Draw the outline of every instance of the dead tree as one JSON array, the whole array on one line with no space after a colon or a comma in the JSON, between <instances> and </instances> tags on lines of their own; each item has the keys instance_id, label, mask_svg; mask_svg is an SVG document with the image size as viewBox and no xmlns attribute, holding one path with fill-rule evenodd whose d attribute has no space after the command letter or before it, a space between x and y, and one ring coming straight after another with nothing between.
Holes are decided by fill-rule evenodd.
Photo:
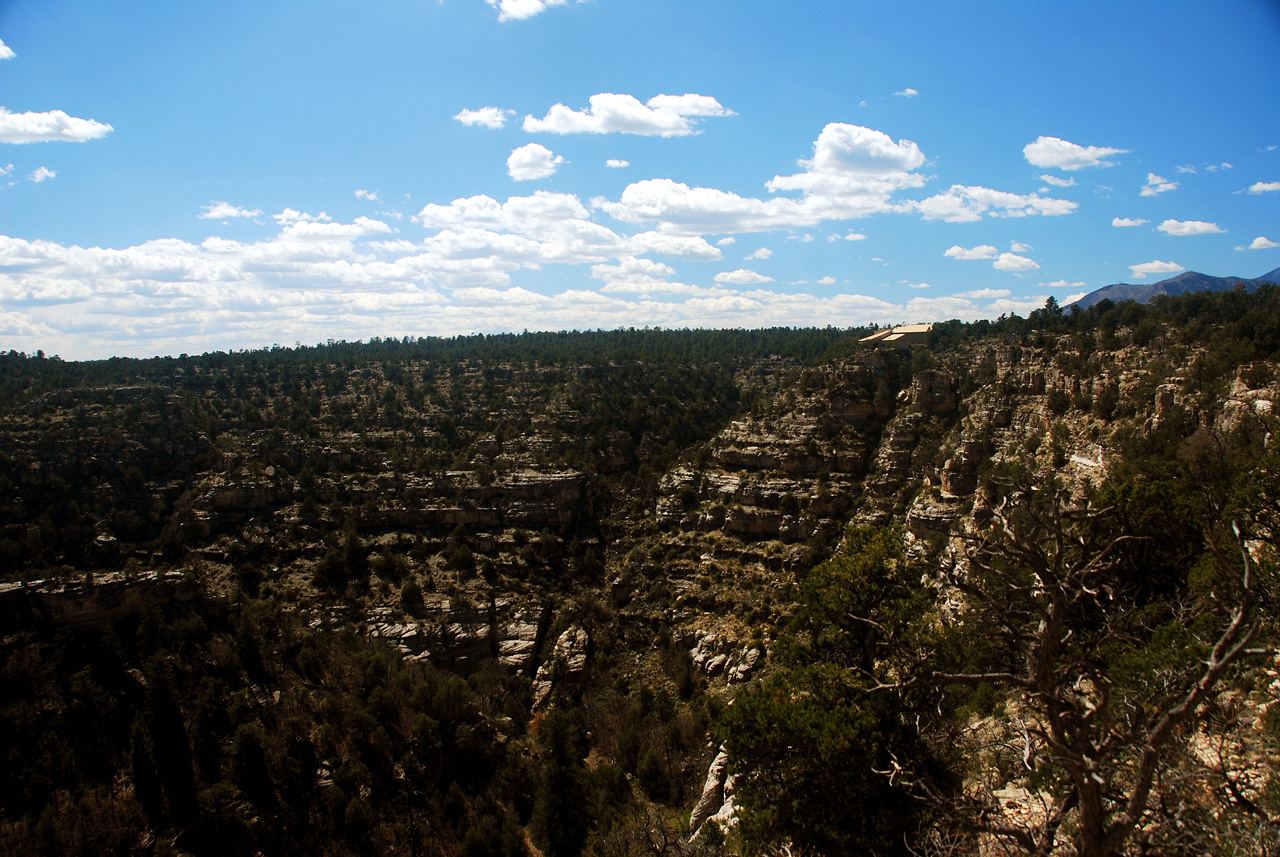
<instances>
[{"instance_id":1,"label":"dead tree","mask_svg":"<svg viewBox=\"0 0 1280 857\"><path fill-rule=\"evenodd\" d=\"M1210 537L1209 548L1234 583L1230 592L1219 592L1209 605L1170 604L1158 624L1116 571L1130 537L1102 537L1093 523L1107 511L1069 507L1063 494L1027 492L995 509L989 527L971 541L964 559L947 574L947 583L962 595L958 626L978 629L1007 653L989 669L953 672L932 670L914 679L940 686L986 683L1012 692L1024 714L1025 766L1040 773L1048 799L1034 826L1012 826L980 798L949 799L953 818L964 816L973 829L1008 840L1022 853L1048 855L1067 838L1079 857L1109 857L1122 853L1143 828L1160 822L1153 788L1174 750L1198 724L1226 672L1245 655L1261 626L1254 614L1253 561L1237 528L1233 540L1241 559L1235 565ZM1216 616L1216 630L1186 653L1185 664L1155 667L1136 682L1130 675L1119 685L1112 673L1114 651L1139 649L1160 624L1203 618L1207 610Z\"/></svg>"}]
</instances>

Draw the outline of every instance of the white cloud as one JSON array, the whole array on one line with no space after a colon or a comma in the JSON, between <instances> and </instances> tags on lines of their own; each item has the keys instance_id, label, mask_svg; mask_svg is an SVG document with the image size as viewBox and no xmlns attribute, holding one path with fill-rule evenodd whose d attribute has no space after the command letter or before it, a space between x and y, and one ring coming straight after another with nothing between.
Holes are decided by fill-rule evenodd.
<instances>
[{"instance_id":1,"label":"white cloud","mask_svg":"<svg viewBox=\"0 0 1280 857\"><path fill-rule=\"evenodd\" d=\"M1062 178L1048 174L1040 175L1040 179L1050 185L1062 188L1076 186L1078 182L1073 178Z\"/></svg>"},{"instance_id":2,"label":"white cloud","mask_svg":"<svg viewBox=\"0 0 1280 857\"><path fill-rule=\"evenodd\" d=\"M40 166L30 174L29 179L35 183L39 183L56 176L56 172L44 166Z\"/></svg>"},{"instance_id":3,"label":"white cloud","mask_svg":"<svg viewBox=\"0 0 1280 857\"><path fill-rule=\"evenodd\" d=\"M835 278L830 276L825 276L816 281L819 285L834 285L836 282Z\"/></svg>"},{"instance_id":4,"label":"white cloud","mask_svg":"<svg viewBox=\"0 0 1280 857\"><path fill-rule=\"evenodd\" d=\"M827 239L829 243L842 240L847 241L859 241L864 240L868 237L864 234L856 232L851 232L845 235L829 235Z\"/></svg>"},{"instance_id":5,"label":"white cloud","mask_svg":"<svg viewBox=\"0 0 1280 857\"><path fill-rule=\"evenodd\" d=\"M1065 280L1058 280L1047 284L1040 284L1042 288L1046 288L1054 290L1058 290L1078 288L1086 286L1084 282L1069 282Z\"/></svg>"},{"instance_id":6,"label":"white cloud","mask_svg":"<svg viewBox=\"0 0 1280 857\"><path fill-rule=\"evenodd\" d=\"M318 215L313 215L287 207L283 211L272 216L278 224L285 225L298 222L329 222L332 218L323 211Z\"/></svg>"},{"instance_id":7,"label":"white cloud","mask_svg":"<svg viewBox=\"0 0 1280 857\"><path fill-rule=\"evenodd\" d=\"M1171 262L1156 261L1129 266L1134 278L1141 279L1151 274L1158 274L1173 273L1185 270L1183 266Z\"/></svg>"},{"instance_id":8,"label":"white cloud","mask_svg":"<svg viewBox=\"0 0 1280 857\"><path fill-rule=\"evenodd\" d=\"M1236 246L1236 251L1271 249L1280 245L1263 236L1258 236L1248 245Z\"/></svg>"},{"instance_id":9,"label":"white cloud","mask_svg":"<svg viewBox=\"0 0 1280 857\"><path fill-rule=\"evenodd\" d=\"M924 219L951 222L971 222L980 220L983 214L1001 217L1017 217L1037 215L1050 216L1070 214L1079 206L1076 202L1040 196L1036 194L1022 195L979 187L953 185L948 191L919 201L905 204L910 208L920 211Z\"/></svg>"},{"instance_id":10,"label":"white cloud","mask_svg":"<svg viewBox=\"0 0 1280 857\"><path fill-rule=\"evenodd\" d=\"M1173 236L1185 236L1222 233L1226 231L1215 223L1199 221L1180 221L1168 219L1158 226L1157 230Z\"/></svg>"},{"instance_id":11,"label":"white cloud","mask_svg":"<svg viewBox=\"0 0 1280 857\"><path fill-rule=\"evenodd\" d=\"M1008 289L997 289L985 288L955 294L953 297L976 299L980 300L1010 297L1011 293Z\"/></svg>"},{"instance_id":12,"label":"white cloud","mask_svg":"<svg viewBox=\"0 0 1280 857\"><path fill-rule=\"evenodd\" d=\"M597 264L591 267L590 276L595 279L607 281L624 279L637 276L650 277L662 277L671 276L676 273L675 269L665 263L661 263L648 259L628 256L620 259L618 265Z\"/></svg>"},{"instance_id":13,"label":"white cloud","mask_svg":"<svg viewBox=\"0 0 1280 857\"><path fill-rule=\"evenodd\" d=\"M919 94L917 90L913 88L906 88L903 90L893 93L894 96L909 98L915 97Z\"/></svg>"},{"instance_id":14,"label":"white cloud","mask_svg":"<svg viewBox=\"0 0 1280 857\"><path fill-rule=\"evenodd\" d=\"M1197 172L1193 166L1187 165L1181 166L1175 166L1175 172L1179 173L1188 174L1196 174Z\"/></svg>"},{"instance_id":15,"label":"white cloud","mask_svg":"<svg viewBox=\"0 0 1280 857\"><path fill-rule=\"evenodd\" d=\"M1017 272L1038 269L1039 265L1031 259L1008 252L1000 254L992 266L998 270L1010 272Z\"/></svg>"},{"instance_id":16,"label":"white cloud","mask_svg":"<svg viewBox=\"0 0 1280 857\"><path fill-rule=\"evenodd\" d=\"M201 219L225 220L235 218L248 218L257 217L263 213L260 209L248 209L222 201L214 201L202 207L204 212L196 216Z\"/></svg>"},{"instance_id":17,"label":"white cloud","mask_svg":"<svg viewBox=\"0 0 1280 857\"><path fill-rule=\"evenodd\" d=\"M503 259L515 267L556 263L597 263L625 256L652 253L694 260L718 260L724 254L700 236L651 230L625 237L604 226L590 221L588 209L574 195L539 191L529 196L510 198L503 204L485 195L455 200L448 205L428 204L412 219L427 228L442 230L428 242L450 257Z\"/></svg>"},{"instance_id":18,"label":"white cloud","mask_svg":"<svg viewBox=\"0 0 1280 857\"><path fill-rule=\"evenodd\" d=\"M515 110L487 106L476 110L464 109L452 117L463 124L469 126L479 126L495 130L504 127L508 119L515 115Z\"/></svg>"},{"instance_id":19,"label":"white cloud","mask_svg":"<svg viewBox=\"0 0 1280 857\"><path fill-rule=\"evenodd\" d=\"M1 40L0 41L0 60L5 60L13 58L15 55L14 51Z\"/></svg>"},{"instance_id":20,"label":"white cloud","mask_svg":"<svg viewBox=\"0 0 1280 857\"><path fill-rule=\"evenodd\" d=\"M795 234L786 236L786 240L793 240L802 243L812 243L815 239L811 233L803 233L795 236ZM853 241L857 239L849 239Z\"/></svg>"},{"instance_id":21,"label":"white cloud","mask_svg":"<svg viewBox=\"0 0 1280 857\"><path fill-rule=\"evenodd\" d=\"M736 243L736 238L732 236L727 236L719 239L716 243L719 246L726 246L731 245Z\"/></svg>"},{"instance_id":22,"label":"white cloud","mask_svg":"<svg viewBox=\"0 0 1280 857\"><path fill-rule=\"evenodd\" d=\"M694 94L675 96L658 94L644 104L630 94L600 93L589 97L589 108L578 112L560 103L553 105L542 120L527 114L523 121L523 130L532 133L541 132L563 134L591 133L595 134L620 133L648 136L674 137L698 133L695 124L698 118L735 115L712 97Z\"/></svg>"},{"instance_id":23,"label":"white cloud","mask_svg":"<svg viewBox=\"0 0 1280 857\"><path fill-rule=\"evenodd\" d=\"M629 184L616 202L601 198L592 199L593 206L624 222L637 223L655 221L663 231L699 234L797 230L828 220L859 218L877 213L904 209L890 201L892 193L900 188L922 186L924 177L913 171L924 163L924 156L914 142L903 140L896 143L883 133L858 126L833 123L826 126L815 143L813 159L799 159L802 172L789 176L776 176L765 185L771 192L800 190L802 197L751 198L713 188L694 187L662 177Z\"/></svg>"},{"instance_id":24,"label":"white cloud","mask_svg":"<svg viewBox=\"0 0 1280 857\"><path fill-rule=\"evenodd\" d=\"M1227 162L1221 162L1223 163L1206 165L1205 169L1210 172L1215 172L1221 170L1229 170L1234 168L1233 165Z\"/></svg>"},{"instance_id":25,"label":"white cloud","mask_svg":"<svg viewBox=\"0 0 1280 857\"><path fill-rule=\"evenodd\" d=\"M1135 227L1149 222L1148 220L1139 218L1126 218L1114 217L1111 225L1118 228Z\"/></svg>"},{"instance_id":26,"label":"white cloud","mask_svg":"<svg viewBox=\"0 0 1280 857\"><path fill-rule=\"evenodd\" d=\"M712 294L720 291L672 281L665 279L675 275L675 269L668 265L647 259L629 256L621 258L618 265L597 264L590 268L590 277L604 282L602 293L634 293L647 295L662 294Z\"/></svg>"},{"instance_id":27,"label":"white cloud","mask_svg":"<svg viewBox=\"0 0 1280 857\"><path fill-rule=\"evenodd\" d=\"M1032 246L1015 240L1011 242L1011 250L1016 253L1021 253L1028 252L1034 249Z\"/></svg>"},{"instance_id":28,"label":"white cloud","mask_svg":"<svg viewBox=\"0 0 1280 857\"><path fill-rule=\"evenodd\" d=\"M926 289L931 288L931 285L926 282L916 283L904 282L909 288L916 289Z\"/></svg>"},{"instance_id":29,"label":"white cloud","mask_svg":"<svg viewBox=\"0 0 1280 857\"><path fill-rule=\"evenodd\" d=\"M1091 146L1082 146L1056 137L1040 136L1037 140L1026 145L1023 150L1026 160L1033 165L1044 168L1055 168L1067 171L1090 167L1115 165L1106 158L1131 151L1126 149Z\"/></svg>"},{"instance_id":30,"label":"white cloud","mask_svg":"<svg viewBox=\"0 0 1280 857\"><path fill-rule=\"evenodd\" d=\"M1141 196L1154 196L1178 188L1178 182L1171 182L1164 178L1154 173L1148 173L1147 180L1140 193Z\"/></svg>"},{"instance_id":31,"label":"white cloud","mask_svg":"<svg viewBox=\"0 0 1280 857\"><path fill-rule=\"evenodd\" d=\"M59 141L70 142L82 142L103 137L114 130L111 125L92 120L73 117L60 110L38 113L34 112L12 113L0 106L0 143L22 144L26 143Z\"/></svg>"},{"instance_id":32,"label":"white cloud","mask_svg":"<svg viewBox=\"0 0 1280 857\"><path fill-rule=\"evenodd\" d=\"M513 150L507 161L508 174L516 181L536 180L549 177L555 173L559 166L567 162L563 157L556 155L544 146L536 143L530 143Z\"/></svg>"},{"instance_id":33,"label":"white cloud","mask_svg":"<svg viewBox=\"0 0 1280 857\"><path fill-rule=\"evenodd\" d=\"M1065 296L1061 305L1066 306L1075 303L1090 293L1088 292L1078 292Z\"/></svg>"},{"instance_id":34,"label":"white cloud","mask_svg":"<svg viewBox=\"0 0 1280 857\"><path fill-rule=\"evenodd\" d=\"M842 123L828 123L814 143L814 158L796 161L805 171L791 176L776 176L766 185L771 191L800 190L809 193L858 191L883 188L886 192L902 187L920 187L924 178L912 172L924 164L925 156L915 142L903 139L895 143L887 134L870 128Z\"/></svg>"},{"instance_id":35,"label":"white cloud","mask_svg":"<svg viewBox=\"0 0 1280 857\"><path fill-rule=\"evenodd\" d=\"M1255 183L1248 188L1248 192L1252 194L1257 194L1280 191L1280 181L1274 182L1264 182L1260 181Z\"/></svg>"},{"instance_id":36,"label":"white cloud","mask_svg":"<svg viewBox=\"0 0 1280 857\"><path fill-rule=\"evenodd\" d=\"M551 7L567 5L567 0L486 0L491 5L499 10L499 21L523 20L533 17Z\"/></svg>"},{"instance_id":37,"label":"white cloud","mask_svg":"<svg viewBox=\"0 0 1280 857\"><path fill-rule=\"evenodd\" d=\"M355 196L360 199L370 201L378 201L379 197L377 192L364 189L358 189L353 192Z\"/></svg>"},{"instance_id":38,"label":"white cloud","mask_svg":"<svg viewBox=\"0 0 1280 857\"><path fill-rule=\"evenodd\" d=\"M0 236L0 331L9 347L58 353L70 359L261 347L266 344L409 335L452 335L462 332L615 328L641 325L671 327L790 327L987 318L1016 310L1024 314L1044 303L998 298L980 303L964 297L914 297L902 303L848 292L821 296L765 285L697 287L670 281L671 267L626 252L600 260L596 281L616 284L595 290L581 287L543 294L510 284L511 275L525 259L582 261L593 248L554 249L564 232L559 222L539 221L545 241L465 226L416 241L386 235L387 226L374 221L330 224L299 220L271 238L248 244L214 236L197 245L166 238L122 249L67 246ZM565 210L548 201L525 198L502 205L440 206L456 218L476 209L512 223L517 209ZM613 250L638 242L613 236ZM419 220L449 216L440 209ZM314 233L299 237L298 225Z\"/></svg>"},{"instance_id":39,"label":"white cloud","mask_svg":"<svg viewBox=\"0 0 1280 857\"><path fill-rule=\"evenodd\" d=\"M773 251L770 249L765 247L761 247L745 257L745 260L767 260L773 255Z\"/></svg>"},{"instance_id":40,"label":"white cloud","mask_svg":"<svg viewBox=\"0 0 1280 857\"><path fill-rule=\"evenodd\" d=\"M715 275L714 279L716 283L738 285L751 285L772 282L773 278L748 269L738 269L731 272L723 272Z\"/></svg>"},{"instance_id":41,"label":"white cloud","mask_svg":"<svg viewBox=\"0 0 1280 857\"><path fill-rule=\"evenodd\" d=\"M6 167L0 167L0 176L4 176L8 175L13 172L14 166L11 162Z\"/></svg>"},{"instance_id":42,"label":"white cloud","mask_svg":"<svg viewBox=\"0 0 1280 857\"><path fill-rule=\"evenodd\" d=\"M622 159L611 159L606 160L605 165L609 168L617 169L629 167L630 165L629 161Z\"/></svg>"},{"instance_id":43,"label":"white cloud","mask_svg":"<svg viewBox=\"0 0 1280 857\"><path fill-rule=\"evenodd\" d=\"M944 256L961 260L984 260L997 258L998 253L997 247L989 245L982 245L972 248L965 248L959 245L955 245L944 252Z\"/></svg>"}]
</instances>

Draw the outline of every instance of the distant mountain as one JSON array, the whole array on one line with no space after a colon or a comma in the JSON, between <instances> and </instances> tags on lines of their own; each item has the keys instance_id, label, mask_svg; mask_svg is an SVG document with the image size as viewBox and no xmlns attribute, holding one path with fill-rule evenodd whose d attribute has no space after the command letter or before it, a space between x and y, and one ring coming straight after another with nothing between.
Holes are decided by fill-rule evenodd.
<instances>
[{"instance_id":1,"label":"distant mountain","mask_svg":"<svg viewBox=\"0 0 1280 857\"><path fill-rule=\"evenodd\" d=\"M1249 291L1265 282L1280 284L1280 267L1258 277L1250 279L1235 277L1216 277L1189 271L1152 284L1139 284L1119 283L1105 286L1081 298L1073 304L1085 310L1105 298L1117 302L1128 300L1144 303L1158 295L1178 295L1199 291L1227 291L1242 285Z\"/></svg>"}]
</instances>

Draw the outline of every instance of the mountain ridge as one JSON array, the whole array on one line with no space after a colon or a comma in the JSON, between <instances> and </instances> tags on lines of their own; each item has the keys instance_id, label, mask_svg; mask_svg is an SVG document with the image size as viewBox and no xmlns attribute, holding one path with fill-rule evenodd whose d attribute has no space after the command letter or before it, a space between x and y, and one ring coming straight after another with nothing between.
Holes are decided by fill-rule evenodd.
<instances>
[{"instance_id":1,"label":"mountain ridge","mask_svg":"<svg viewBox=\"0 0 1280 857\"><path fill-rule=\"evenodd\" d=\"M1133 300L1144 304L1157 295L1177 295L1200 291L1228 291L1243 284L1248 292L1264 283L1280 283L1280 267L1254 278L1229 277L1217 277L1193 271L1186 271L1155 283L1147 284L1114 283L1100 288L1087 294L1071 304L1084 310L1105 299L1116 301Z\"/></svg>"}]
</instances>

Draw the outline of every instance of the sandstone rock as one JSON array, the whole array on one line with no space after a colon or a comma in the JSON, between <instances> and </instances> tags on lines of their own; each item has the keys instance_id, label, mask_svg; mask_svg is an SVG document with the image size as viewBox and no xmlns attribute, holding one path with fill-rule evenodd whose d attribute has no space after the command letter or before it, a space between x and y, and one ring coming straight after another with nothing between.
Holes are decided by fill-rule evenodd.
<instances>
[{"instance_id":1,"label":"sandstone rock","mask_svg":"<svg viewBox=\"0 0 1280 857\"><path fill-rule=\"evenodd\" d=\"M704 822L720 810L724 803L724 788L728 773L728 752L722 745L710 765L703 789L698 801L691 813L689 821L690 838L695 837Z\"/></svg>"},{"instance_id":2,"label":"sandstone rock","mask_svg":"<svg viewBox=\"0 0 1280 857\"><path fill-rule=\"evenodd\" d=\"M574 678L585 669L589 645L589 636L585 630L579 626L572 626L564 631L557 640L551 658L539 666L533 684L533 710L537 711L543 708L549 700L555 682Z\"/></svg>"}]
</instances>

